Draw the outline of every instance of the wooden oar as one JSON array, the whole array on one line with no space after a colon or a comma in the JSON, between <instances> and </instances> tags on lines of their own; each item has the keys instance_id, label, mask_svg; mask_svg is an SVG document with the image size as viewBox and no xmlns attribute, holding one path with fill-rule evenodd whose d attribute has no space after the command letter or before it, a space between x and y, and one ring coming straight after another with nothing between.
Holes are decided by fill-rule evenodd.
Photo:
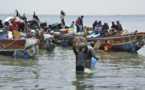
<instances>
[{"instance_id":1,"label":"wooden oar","mask_svg":"<svg viewBox=\"0 0 145 90\"><path fill-rule=\"evenodd\" d=\"M99 40L97 40L94 47L92 48L96 49L94 48L99 49L101 45L101 41Z\"/></svg>"}]
</instances>

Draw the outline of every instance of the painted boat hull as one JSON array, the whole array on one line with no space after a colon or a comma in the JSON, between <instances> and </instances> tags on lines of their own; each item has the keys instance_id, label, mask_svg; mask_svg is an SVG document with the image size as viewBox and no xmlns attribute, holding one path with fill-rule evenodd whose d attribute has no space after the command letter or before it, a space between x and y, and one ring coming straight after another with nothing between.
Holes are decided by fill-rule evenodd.
<instances>
[{"instance_id":1,"label":"painted boat hull","mask_svg":"<svg viewBox=\"0 0 145 90\"><path fill-rule=\"evenodd\" d=\"M0 55L8 56L12 56L16 58L22 58L27 59L32 57L37 54L38 48L39 50L38 45L38 39L0 39Z\"/></svg>"},{"instance_id":2,"label":"painted boat hull","mask_svg":"<svg viewBox=\"0 0 145 90\"><path fill-rule=\"evenodd\" d=\"M110 36L102 37L84 37L88 40L86 41L93 41L95 44L98 40L99 41L102 43L106 41L104 40L107 40L111 43L112 47L111 51L112 50L117 51L123 51L132 52L136 52L141 48L144 46L145 32L140 32L138 33L134 35L135 34L123 35ZM68 39L68 44L71 45L73 45L73 39L78 36L64 35L58 34L54 34L54 38L56 39L60 38L59 39L62 37L66 37L67 41ZM104 49L103 46L100 46L99 50L100 49Z\"/></svg>"}]
</instances>

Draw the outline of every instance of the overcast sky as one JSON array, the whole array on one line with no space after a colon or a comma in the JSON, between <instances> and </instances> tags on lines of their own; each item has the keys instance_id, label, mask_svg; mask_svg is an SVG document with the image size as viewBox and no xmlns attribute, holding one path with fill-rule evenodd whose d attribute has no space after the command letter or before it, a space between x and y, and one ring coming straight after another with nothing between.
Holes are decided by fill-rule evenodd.
<instances>
[{"instance_id":1,"label":"overcast sky","mask_svg":"<svg viewBox=\"0 0 145 90\"><path fill-rule=\"evenodd\" d=\"M61 10L64 10L66 13L66 15L133 15L144 14L145 16L145 0L1 0L0 3L0 14L12 14L15 10L16 8L22 15L25 11L25 14L33 14L34 10L36 13L36 14L57 15L59 15Z\"/></svg>"}]
</instances>

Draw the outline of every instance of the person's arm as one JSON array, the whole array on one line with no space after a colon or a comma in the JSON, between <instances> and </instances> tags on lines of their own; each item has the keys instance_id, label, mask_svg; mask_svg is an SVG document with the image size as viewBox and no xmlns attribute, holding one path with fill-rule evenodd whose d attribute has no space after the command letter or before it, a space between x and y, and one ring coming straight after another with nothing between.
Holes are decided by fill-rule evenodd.
<instances>
[{"instance_id":1,"label":"person's arm","mask_svg":"<svg viewBox=\"0 0 145 90\"><path fill-rule=\"evenodd\" d=\"M88 49L88 47L86 45L84 52L85 55Z\"/></svg>"},{"instance_id":2,"label":"person's arm","mask_svg":"<svg viewBox=\"0 0 145 90\"><path fill-rule=\"evenodd\" d=\"M105 45L105 42L100 44L103 46Z\"/></svg>"},{"instance_id":3,"label":"person's arm","mask_svg":"<svg viewBox=\"0 0 145 90\"><path fill-rule=\"evenodd\" d=\"M77 54L77 52L75 46L73 46L73 50L75 54L76 56Z\"/></svg>"},{"instance_id":4,"label":"person's arm","mask_svg":"<svg viewBox=\"0 0 145 90\"><path fill-rule=\"evenodd\" d=\"M110 48L111 50L112 46L109 42L108 44L108 48Z\"/></svg>"},{"instance_id":5,"label":"person's arm","mask_svg":"<svg viewBox=\"0 0 145 90\"><path fill-rule=\"evenodd\" d=\"M120 26L121 30L123 30L121 23Z\"/></svg>"},{"instance_id":6,"label":"person's arm","mask_svg":"<svg viewBox=\"0 0 145 90\"><path fill-rule=\"evenodd\" d=\"M92 57L93 57L97 60L100 60L95 56L95 52L93 48L91 51Z\"/></svg>"}]
</instances>

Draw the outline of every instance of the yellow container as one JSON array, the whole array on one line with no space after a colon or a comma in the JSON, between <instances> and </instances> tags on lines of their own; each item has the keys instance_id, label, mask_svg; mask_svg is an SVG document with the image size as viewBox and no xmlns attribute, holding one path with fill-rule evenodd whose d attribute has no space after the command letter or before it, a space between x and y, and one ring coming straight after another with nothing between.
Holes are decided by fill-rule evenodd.
<instances>
[{"instance_id":1,"label":"yellow container","mask_svg":"<svg viewBox=\"0 0 145 90\"><path fill-rule=\"evenodd\" d=\"M106 45L104 48L105 51L108 51L108 47Z\"/></svg>"},{"instance_id":2,"label":"yellow container","mask_svg":"<svg viewBox=\"0 0 145 90\"><path fill-rule=\"evenodd\" d=\"M69 28L68 33L73 33L74 32L74 28Z\"/></svg>"},{"instance_id":3,"label":"yellow container","mask_svg":"<svg viewBox=\"0 0 145 90\"><path fill-rule=\"evenodd\" d=\"M20 33L18 31L14 31L13 34L13 38L16 39L20 38Z\"/></svg>"}]
</instances>

